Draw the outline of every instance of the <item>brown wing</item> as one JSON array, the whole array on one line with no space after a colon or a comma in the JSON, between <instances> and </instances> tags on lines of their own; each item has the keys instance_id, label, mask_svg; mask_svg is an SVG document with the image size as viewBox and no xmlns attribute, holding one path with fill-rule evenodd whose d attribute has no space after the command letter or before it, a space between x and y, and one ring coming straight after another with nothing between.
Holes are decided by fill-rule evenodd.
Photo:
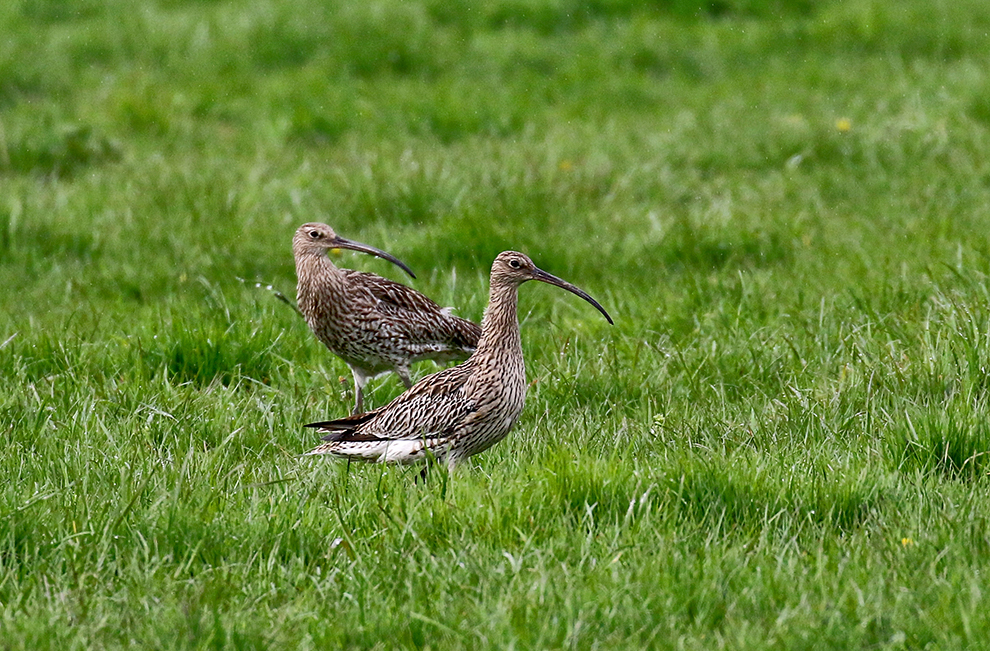
<instances>
[{"instance_id":1,"label":"brown wing","mask_svg":"<svg viewBox=\"0 0 990 651\"><path fill-rule=\"evenodd\" d=\"M471 321L455 316L421 293L404 285L370 273L350 270L346 270L348 280L365 288L381 302L380 310L395 316L406 317L402 321L404 327L414 329L421 327L425 329L417 335L421 338L430 338L429 333L443 332L450 344L466 350L475 348L480 337L481 330L479 325ZM400 314L405 311L412 312L406 315Z\"/></svg>"},{"instance_id":2,"label":"brown wing","mask_svg":"<svg viewBox=\"0 0 990 651\"><path fill-rule=\"evenodd\" d=\"M475 403L464 395L463 389L471 373L470 361L426 377L387 405L371 412L308 425L325 434L323 440L340 441L408 440L422 438L432 438L448 434L476 409Z\"/></svg>"},{"instance_id":3,"label":"brown wing","mask_svg":"<svg viewBox=\"0 0 990 651\"><path fill-rule=\"evenodd\" d=\"M442 308L436 303L421 293L407 286L371 273L349 270L345 270L349 282L366 288L379 300L400 308L417 311L441 312Z\"/></svg>"}]
</instances>

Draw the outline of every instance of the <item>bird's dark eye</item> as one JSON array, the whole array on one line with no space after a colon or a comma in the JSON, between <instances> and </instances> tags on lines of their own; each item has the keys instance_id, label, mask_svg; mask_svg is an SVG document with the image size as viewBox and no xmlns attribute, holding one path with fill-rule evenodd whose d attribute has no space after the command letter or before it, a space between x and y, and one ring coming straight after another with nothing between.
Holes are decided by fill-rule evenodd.
<instances>
[{"instance_id":1,"label":"bird's dark eye","mask_svg":"<svg viewBox=\"0 0 990 651\"><path fill-rule=\"evenodd\" d=\"M521 262L517 259L511 259L509 263L511 267L515 269L519 269L521 266Z\"/></svg>"},{"instance_id":2,"label":"bird's dark eye","mask_svg":"<svg viewBox=\"0 0 990 651\"><path fill-rule=\"evenodd\" d=\"M321 235L319 231L314 230L309 232L310 237L313 239L318 239L322 236Z\"/></svg>"}]
</instances>

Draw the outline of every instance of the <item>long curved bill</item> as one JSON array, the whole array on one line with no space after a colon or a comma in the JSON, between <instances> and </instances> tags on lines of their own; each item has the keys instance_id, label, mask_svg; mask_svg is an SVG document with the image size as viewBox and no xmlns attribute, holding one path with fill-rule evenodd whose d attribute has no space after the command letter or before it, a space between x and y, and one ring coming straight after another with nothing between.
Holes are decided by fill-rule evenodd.
<instances>
[{"instance_id":1,"label":"long curved bill","mask_svg":"<svg viewBox=\"0 0 990 651\"><path fill-rule=\"evenodd\" d=\"M541 281L564 289L580 297L591 304L603 314L610 324L614 324L613 320L603 307L594 299L588 294L576 286L561 279L538 268L533 270L533 279Z\"/></svg>"},{"instance_id":2,"label":"long curved bill","mask_svg":"<svg viewBox=\"0 0 990 651\"><path fill-rule=\"evenodd\" d=\"M415 280L415 275L408 266L397 258L386 252L371 246L337 236L333 241L331 245L331 249L337 248L342 249L347 249L366 253L384 259L394 264L402 269Z\"/></svg>"}]
</instances>

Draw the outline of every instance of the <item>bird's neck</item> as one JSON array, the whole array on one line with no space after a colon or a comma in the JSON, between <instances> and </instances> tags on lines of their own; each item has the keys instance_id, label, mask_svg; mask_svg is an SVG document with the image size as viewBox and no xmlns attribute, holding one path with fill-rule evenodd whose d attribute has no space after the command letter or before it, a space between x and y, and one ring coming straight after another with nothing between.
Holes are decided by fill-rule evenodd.
<instances>
[{"instance_id":1,"label":"bird's neck","mask_svg":"<svg viewBox=\"0 0 990 651\"><path fill-rule=\"evenodd\" d=\"M302 303L313 298L316 293L329 293L334 294L343 293L346 284L343 271L332 263L325 252L318 253L305 253L296 257L295 261L298 282L297 289L297 302Z\"/></svg>"},{"instance_id":2,"label":"bird's neck","mask_svg":"<svg viewBox=\"0 0 990 651\"><path fill-rule=\"evenodd\" d=\"M499 352L518 352L521 358L521 343L520 332L517 315L518 293L518 284L500 284L492 283L490 290L489 303L484 314L481 327L482 331L475 356L484 356Z\"/></svg>"}]
</instances>

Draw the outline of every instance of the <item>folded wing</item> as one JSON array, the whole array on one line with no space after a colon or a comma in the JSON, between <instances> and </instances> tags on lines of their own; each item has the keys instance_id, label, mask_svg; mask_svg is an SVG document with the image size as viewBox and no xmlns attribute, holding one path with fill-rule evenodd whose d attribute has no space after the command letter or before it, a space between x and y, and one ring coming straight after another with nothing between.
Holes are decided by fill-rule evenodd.
<instances>
[{"instance_id":1,"label":"folded wing","mask_svg":"<svg viewBox=\"0 0 990 651\"><path fill-rule=\"evenodd\" d=\"M399 396L387 405L376 410L339 419L308 424L322 434L325 441L342 444L364 442L434 439L448 436L458 428L477 408L474 402L465 395L464 386L470 374L469 362L459 366L444 370L423 379L408 391Z\"/></svg>"}]
</instances>

